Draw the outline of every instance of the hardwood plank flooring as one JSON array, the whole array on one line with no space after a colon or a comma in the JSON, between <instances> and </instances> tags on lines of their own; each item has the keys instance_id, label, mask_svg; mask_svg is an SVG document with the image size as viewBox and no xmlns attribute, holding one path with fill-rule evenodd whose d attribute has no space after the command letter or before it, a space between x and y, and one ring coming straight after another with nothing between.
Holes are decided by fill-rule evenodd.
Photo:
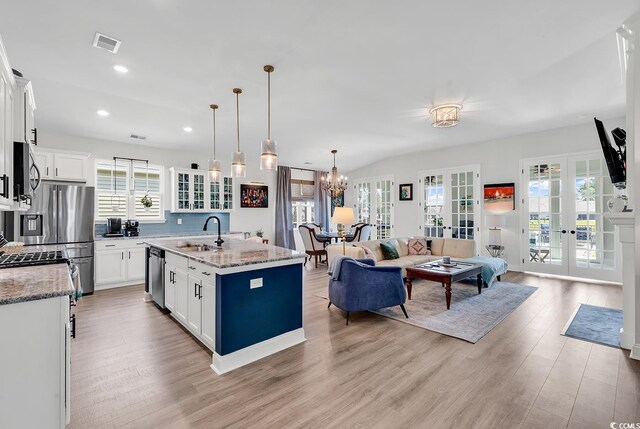
<instances>
[{"instance_id":1,"label":"hardwood plank flooring","mask_svg":"<svg viewBox=\"0 0 640 429\"><path fill-rule=\"evenodd\" d=\"M475 345L369 313L355 313L346 327L343 312L314 295L327 286L326 267L305 270L304 315L306 342L220 377L210 369L211 353L176 322L153 304L144 302L142 285L101 291L84 298L77 307L77 337L72 344L72 412L70 428L219 428L377 427L432 428L468 427L473 428L519 427L526 428L607 428L611 421L640 422L640 362L628 359L628 352L560 336L560 332L580 302L621 308L621 291L619 286L547 278L519 273L508 273L503 280L540 287L537 292Z\"/></svg>"}]
</instances>

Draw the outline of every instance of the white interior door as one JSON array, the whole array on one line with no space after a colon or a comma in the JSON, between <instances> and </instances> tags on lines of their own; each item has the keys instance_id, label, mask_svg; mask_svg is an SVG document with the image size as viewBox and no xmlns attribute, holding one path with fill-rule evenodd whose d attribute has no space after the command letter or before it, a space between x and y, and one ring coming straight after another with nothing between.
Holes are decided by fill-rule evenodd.
<instances>
[{"instance_id":1,"label":"white interior door","mask_svg":"<svg viewBox=\"0 0 640 429\"><path fill-rule=\"evenodd\" d=\"M421 216L422 220L422 227L425 236L475 240L477 254L480 248L480 223L481 215L480 211L479 166L470 166L444 170L425 171L421 173L419 182L422 186Z\"/></svg>"},{"instance_id":2,"label":"white interior door","mask_svg":"<svg viewBox=\"0 0 640 429\"><path fill-rule=\"evenodd\" d=\"M569 265L569 275L609 281L621 281L620 277L616 272L616 242L614 225L603 217L607 201L614 196L614 188L609 177L604 158L598 153L569 158L569 176L572 182L568 188L572 205L569 243L570 249L568 257Z\"/></svg>"},{"instance_id":3,"label":"white interior door","mask_svg":"<svg viewBox=\"0 0 640 429\"><path fill-rule=\"evenodd\" d=\"M567 226L570 222L570 216L561 210L566 203L563 197L563 189L567 187L567 160L562 158L525 161L523 168L523 204L524 264L525 270L562 275L566 275L568 271L567 253L568 249L568 234Z\"/></svg>"},{"instance_id":4,"label":"white interior door","mask_svg":"<svg viewBox=\"0 0 640 429\"><path fill-rule=\"evenodd\" d=\"M372 224L371 240L391 238L395 237L395 201L394 182L392 177L381 177L375 178L364 179L354 184L355 199L354 208L357 222L363 222Z\"/></svg>"},{"instance_id":5,"label":"white interior door","mask_svg":"<svg viewBox=\"0 0 640 429\"><path fill-rule=\"evenodd\" d=\"M616 244L614 227L603 217L607 200L613 196L613 187L609 179L604 161L599 153L523 161L522 178L523 207L522 230L524 236L523 261L525 270L537 272L610 281L619 281L616 271Z\"/></svg>"},{"instance_id":6,"label":"white interior door","mask_svg":"<svg viewBox=\"0 0 640 429\"><path fill-rule=\"evenodd\" d=\"M426 237L445 237L445 198L446 194L445 187L445 183L446 171L433 171L421 175L419 182L423 185L422 196L422 228Z\"/></svg>"}]
</instances>

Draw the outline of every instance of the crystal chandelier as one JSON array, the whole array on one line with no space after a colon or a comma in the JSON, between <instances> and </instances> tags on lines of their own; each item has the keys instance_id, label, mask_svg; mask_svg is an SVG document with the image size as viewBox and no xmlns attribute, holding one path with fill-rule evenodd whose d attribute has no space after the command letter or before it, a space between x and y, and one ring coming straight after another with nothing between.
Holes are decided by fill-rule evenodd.
<instances>
[{"instance_id":1,"label":"crystal chandelier","mask_svg":"<svg viewBox=\"0 0 640 429\"><path fill-rule=\"evenodd\" d=\"M345 176L338 175L338 171L335 162L335 158L337 151L335 149L330 152L333 154L333 159L334 163L330 173L326 176L323 176L322 183L322 187L325 191L329 192L334 195L344 191L347 187L347 177Z\"/></svg>"}]
</instances>

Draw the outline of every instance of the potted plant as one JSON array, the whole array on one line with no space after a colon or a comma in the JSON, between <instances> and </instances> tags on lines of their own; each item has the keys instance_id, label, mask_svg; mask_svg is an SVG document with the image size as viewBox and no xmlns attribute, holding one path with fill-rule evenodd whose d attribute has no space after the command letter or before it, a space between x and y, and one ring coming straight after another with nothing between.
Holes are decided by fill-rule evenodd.
<instances>
[{"instance_id":1,"label":"potted plant","mask_svg":"<svg viewBox=\"0 0 640 429\"><path fill-rule=\"evenodd\" d=\"M256 231L256 236L260 238L263 238L264 232L261 228Z\"/></svg>"},{"instance_id":2,"label":"potted plant","mask_svg":"<svg viewBox=\"0 0 640 429\"><path fill-rule=\"evenodd\" d=\"M141 202L145 209L145 211L149 211L153 204L151 197L147 194L146 194L141 198Z\"/></svg>"}]
</instances>

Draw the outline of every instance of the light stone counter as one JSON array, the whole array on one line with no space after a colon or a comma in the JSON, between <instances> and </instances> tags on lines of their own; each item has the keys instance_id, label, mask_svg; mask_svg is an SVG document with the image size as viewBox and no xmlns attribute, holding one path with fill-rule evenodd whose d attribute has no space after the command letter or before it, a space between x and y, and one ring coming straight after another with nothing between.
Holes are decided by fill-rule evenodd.
<instances>
[{"instance_id":1,"label":"light stone counter","mask_svg":"<svg viewBox=\"0 0 640 429\"><path fill-rule=\"evenodd\" d=\"M272 262L305 258L305 254L292 250L267 244L263 244L245 240L226 239L221 248L217 248L214 237L205 239L201 238L196 239L180 238L144 240L147 245L168 251L220 269ZM211 250L199 251L196 246L205 244L211 246Z\"/></svg>"},{"instance_id":2,"label":"light stone counter","mask_svg":"<svg viewBox=\"0 0 640 429\"><path fill-rule=\"evenodd\" d=\"M66 295L70 296L74 294L75 290L69 273L69 269L66 263L53 264L25 267L20 267L0 269L0 305L51 298Z\"/></svg>"}]
</instances>

